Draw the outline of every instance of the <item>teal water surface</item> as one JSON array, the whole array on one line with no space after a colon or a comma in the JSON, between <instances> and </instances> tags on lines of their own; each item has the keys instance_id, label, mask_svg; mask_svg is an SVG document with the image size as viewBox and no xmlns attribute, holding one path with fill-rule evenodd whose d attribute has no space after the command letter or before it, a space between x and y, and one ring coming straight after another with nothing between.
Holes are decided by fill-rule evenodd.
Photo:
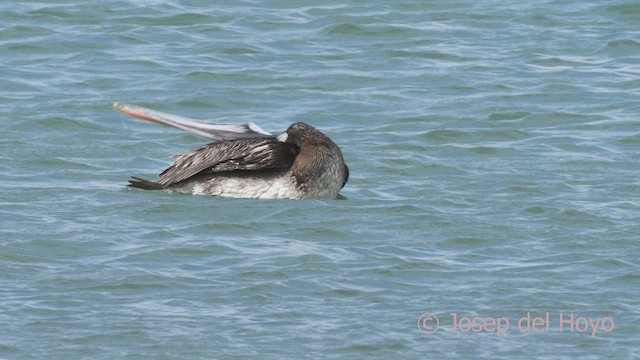
<instances>
[{"instance_id":1,"label":"teal water surface","mask_svg":"<svg viewBox=\"0 0 640 360\"><path fill-rule=\"evenodd\" d=\"M565 359L638 358L640 326L640 5L633 1L305 1L38 1L0 3L0 359L179 359L420 358ZM128 176L154 178L176 154L204 144L207 139L125 117L110 108L113 101L138 104L172 113L224 122L253 122L277 134L294 121L304 121L327 133L342 149L352 173L341 200L315 201L221 199L127 189Z\"/></svg>"}]
</instances>

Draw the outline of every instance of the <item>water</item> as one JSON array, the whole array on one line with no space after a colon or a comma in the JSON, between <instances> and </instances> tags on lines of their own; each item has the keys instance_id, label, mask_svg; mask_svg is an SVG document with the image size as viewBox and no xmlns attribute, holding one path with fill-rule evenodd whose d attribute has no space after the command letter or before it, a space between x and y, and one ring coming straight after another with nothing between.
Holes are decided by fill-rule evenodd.
<instances>
[{"instance_id":1,"label":"water","mask_svg":"<svg viewBox=\"0 0 640 360\"><path fill-rule=\"evenodd\" d=\"M640 5L631 1L514 1L396 2L226 1L84 1L41 1L1 3L0 9L0 358L14 359L381 358L637 358L640 327L640 181L640 31ZM342 192L346 201L267 201L223 199L130 190L125 185L129 175L152 178L169 164L171 155L202 145L207 140L119 115L110 106L116 100L184 115L226 122L252 121L276 133L296 121L307 121L340 143L353 176ZM480 328L453 322L452 312L460 318L509 319L510 329L498 336L490 321ZM550 316L548 327L538 334L517 324L529 312L532 318ZM440 319L440 328L432 335L433 323L418 318L429 311ZM605 319L594 335L583 325ZM566 317L585 318L571 332Z\"/></svg>"}]
</instances>

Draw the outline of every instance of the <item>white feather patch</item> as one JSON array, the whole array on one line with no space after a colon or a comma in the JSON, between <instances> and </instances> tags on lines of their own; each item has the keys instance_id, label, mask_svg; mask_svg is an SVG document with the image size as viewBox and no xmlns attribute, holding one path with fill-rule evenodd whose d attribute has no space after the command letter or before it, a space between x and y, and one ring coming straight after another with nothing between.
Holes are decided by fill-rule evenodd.
<instances>
[{"instance_id":1,"label":"white feather patch","mask_svg":"<svg viewBox=\"0 0 640 360\"><path fill-rule=\"evenodd\" d=\"M281 142L286 142L286 141L288 138L288 133L286 132L283 133L277 136L277 140L279 140Z\"/></svg>"}]
</instances>

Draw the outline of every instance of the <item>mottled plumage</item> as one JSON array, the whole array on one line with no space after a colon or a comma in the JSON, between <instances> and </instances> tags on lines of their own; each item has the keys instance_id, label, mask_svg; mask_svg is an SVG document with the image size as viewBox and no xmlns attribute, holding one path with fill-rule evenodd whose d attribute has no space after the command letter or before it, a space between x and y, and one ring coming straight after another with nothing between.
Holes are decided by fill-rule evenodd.
<instances>
[{"instance_id":1,"label":"mottled plumage","mask_svg":"<svg viewBox=\"0 0 640 360\"><path fill-rule=\"evenodd\" d=\"M149 121L183 129L218 141L196 149L180 154L171 166L162 172L156 182L134 177L129 186L149 190L165 190L202 195L251 198L335 198L348 179L349 173L339 147L325 135L309 125L299 122L291 125L286 132L274 137L254 124L225 124L205 123L175 115L163 113L133 105L114 104L115 108L127 114Z\"/></svg>"}]
</instances>

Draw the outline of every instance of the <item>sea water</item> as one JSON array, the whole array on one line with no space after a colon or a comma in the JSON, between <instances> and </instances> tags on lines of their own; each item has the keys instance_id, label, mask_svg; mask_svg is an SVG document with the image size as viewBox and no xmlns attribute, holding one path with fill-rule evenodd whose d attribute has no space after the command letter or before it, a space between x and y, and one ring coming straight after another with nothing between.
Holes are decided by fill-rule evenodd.
<instances>
[{"instance_id":1,"label":"sea water","mask_svg":"<svg viewBox=\"0 0 640 360\"><path fill-rule=\"evenodd\" d=\"M633 1L277 1L39 1L2 1L0 19L0 359L255 359L562 358L637 358L640 326L640 5ZM293 122L304 121L326 133L341 147L352 173L341 200L317 201L223 199L127 189L130 175L152 179L171 163L171 156L207 143L204 138L126 117L110 108L115 101L142 105L162 111L219 122L253 122L277 135Z\"/></svg>"}]
</instances>

